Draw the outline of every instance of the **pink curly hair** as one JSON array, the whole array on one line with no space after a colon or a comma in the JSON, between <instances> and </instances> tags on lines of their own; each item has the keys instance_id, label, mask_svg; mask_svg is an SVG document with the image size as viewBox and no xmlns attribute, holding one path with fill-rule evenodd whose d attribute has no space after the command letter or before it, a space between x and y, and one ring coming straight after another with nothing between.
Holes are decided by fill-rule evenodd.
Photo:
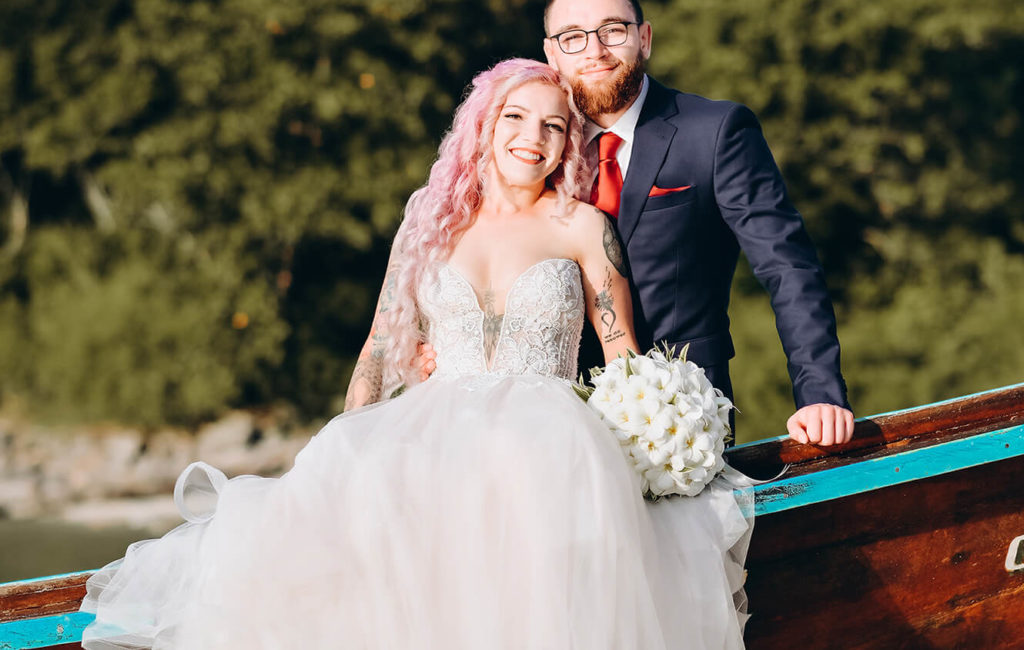
<instances>
[{"instance_id":1,"label":"pink curly hair","mask_svg":"<svg viewBox=\"0 0 1024 650\"><path fill-rule=\"evenodd\" d=\"M515 58L500 62L489 70L479 73L473 80L469 94L456 111L452 127L441 142L437 160L432 166L427 184L412 194L405 207L404 218L393 243L392 261L388 271L393 289L393 302L387 312L379 315L377 325L390 341L384 355L384 388L419 382L419 369L411 366L417 355L417 344L424 339L416 298L416 288L436 264L447 259L459 235L473 223L482 201L485 173L492 158L492 142L495 124L509 94L518 87L530 83L544 83L564 90L569 107L567 137L560 164L548 177L547 185L556 191L561 213L565 212L572 198L582 199L589 175L583 152L583 117L574 104L570 87L552 67L534 60Z\"/></svg>"}]
</instances>

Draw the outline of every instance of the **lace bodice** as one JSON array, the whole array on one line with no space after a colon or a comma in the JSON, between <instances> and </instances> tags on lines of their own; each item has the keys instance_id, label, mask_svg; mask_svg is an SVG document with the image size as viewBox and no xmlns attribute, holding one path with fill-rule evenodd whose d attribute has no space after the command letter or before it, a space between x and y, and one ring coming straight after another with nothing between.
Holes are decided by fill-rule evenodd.
<instances>
[{"instance_id":1,"label":"lace bodice","mask_svg":"<svg viewBox=\"0 0 1024 650\"><path fill-rule=\"evenodd\" d=\"M484 349L484 315L472 286L458 271L446 264L439 264L434 274L426 274L427 280L419 291L419 306L427 321L428 340L436 351L436 370L432 376L446 379L471 375L494 374L540 374L566 379L574 379L577 368L577 357L584 316L584 298L579 268L574 260L552 257L528 267L514 282L507 293L504 315L491 366L487 367Z\"/></svg>"}]
</instances>

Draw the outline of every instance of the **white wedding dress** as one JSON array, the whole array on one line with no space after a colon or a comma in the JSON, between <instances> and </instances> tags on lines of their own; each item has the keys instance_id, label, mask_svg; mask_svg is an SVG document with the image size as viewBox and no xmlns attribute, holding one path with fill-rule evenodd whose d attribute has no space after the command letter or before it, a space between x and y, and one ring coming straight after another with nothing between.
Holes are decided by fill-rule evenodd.
<instances>
[{"instance_id":1,"label":"white wedding dress","mask_svg":"<svg viewBox=\"0 0 1024 650\"><path fill-rule=\"evenodd\" d=\"M749 529L741 494L719 480L697 497L643 501L638 480L611 433L570 388L584 316L584 298L577 264L559 257L537 263L523 272L508 293L504 318L491 369L484 362L481 310L471 285L450 266L440 265L418 295L437 354L435 375L396 398L337 416L296 456L294 468L278 479L243 476L228 481L215 469L195 463L180 478L175 495L188 521L160 539L133 543L125 556L91 577L83 607L98 618L85 632L85 648L433 650L633 650L742 648L742 566ZM189 503L204 492L216 498L206 514Z\"/></svg>"}]
</instances>

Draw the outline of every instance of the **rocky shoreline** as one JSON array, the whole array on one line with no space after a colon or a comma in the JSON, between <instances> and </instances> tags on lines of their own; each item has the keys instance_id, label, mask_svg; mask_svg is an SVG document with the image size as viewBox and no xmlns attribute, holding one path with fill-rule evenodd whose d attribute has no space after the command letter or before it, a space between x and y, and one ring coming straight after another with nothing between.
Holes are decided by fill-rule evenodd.
<instances>
[{"instance_id":1,"label":"rocky shoreline","mask_svg":"<svg viewBox=\"0 0 1024 650\"><path fill-rule=\"evenodd\" d=\"M149 433L126 428L54 430L0 418L0 518L20 519L51 518L93 526L122 526L163 531L182 520L173 505L172 492L177 475L190 463L201 459L224 471L229 477L247 473L276 477L291 467L294 457L318 428L293 426L282 414L235 411L194 431L169 429Z\"/></svg>"}]
</instances>

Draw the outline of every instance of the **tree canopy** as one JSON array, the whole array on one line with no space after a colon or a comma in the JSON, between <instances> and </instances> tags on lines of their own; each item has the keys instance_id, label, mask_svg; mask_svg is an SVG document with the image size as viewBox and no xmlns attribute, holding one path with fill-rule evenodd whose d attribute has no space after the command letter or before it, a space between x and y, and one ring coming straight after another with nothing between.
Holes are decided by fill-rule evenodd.
<instances>
[{"instance_id":1,"label":"tree canopy","mask_svg":"<svg viewBox=\"0 0 1024 650\"><path fill-rule=\"evenodd\" d=\"M421 184L471 75L508 56L541 57L542 1L296 0L286 4L255 0L98 0L90 3L8 0L0 13L0 399L39 418L159 424L197 422L231 407L285 402L314 417L339 409L354 357L364 339L392 236L409 193ZM1024 361L1024 302L1014 296L1024 277L1024 126L1024 8L1012 0L897 0L882 4L813 0L645 1L655 36L650 72L670 87L745 103L755 110L820 252L836 302L851 400L861 415L1019 381ZM733 371L746 437L779 433L792 405L785 365L764 293L745 269L737 277L731 314L739 352Z\"/></svg>"}]
</instances>

